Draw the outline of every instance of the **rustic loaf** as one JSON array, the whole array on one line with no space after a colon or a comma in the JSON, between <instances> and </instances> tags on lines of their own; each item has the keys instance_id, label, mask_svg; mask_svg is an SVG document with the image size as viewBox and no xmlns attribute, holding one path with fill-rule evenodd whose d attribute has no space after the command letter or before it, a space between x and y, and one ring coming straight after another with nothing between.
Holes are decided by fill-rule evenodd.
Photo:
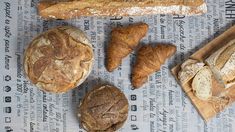
<instances>
[{"instance_id":1,"label":"rustic loaf","mask_svg":"<svg viewBox=\"0 0 235 132\"><path fill-rule=\"evenodd\" d=\"M25 51L24 58L24 69L26 74L33 84L45 91L57 93L65 92L81 84L87 77L91 71L94 58L92 47L88 39L84 33L80 30L74 27L66 26L61 26L49 30L40 34L34 39L32 41L29 45Z\"/></svg>"},{"instance_id":2,"label":"rustic loaf","mask_svg":"<svg viewBox=\"0 0 235 132\"><path fill-rule=\"evenodd\" d=\"M87 1L81 0L56 0L52 1L47 0L45 1L41 1L38 6L39 15L44 18L65 19L73 18L79 16L133 16L140 15L163 14L172 14L191 15L206 13L207 9L204 0L164 0L166 1L160 0L105 0L85 0Z\"/></svg>"},{"instance_id":3,"label":"rustic loaf","mask_svg":"<svg viewBox=\"0 0 235 132\"><path fill-rule=\"evenodd\" d=\"M103 85L105 86L94 87L91 91L87 93L81 102L79 106L78 115L81 124L84 129L89 132L113 132L120 128L125 122L128 116L128 101L123 92L117 88L113 86L107 85Z\"/></svg>"},{"instance_id":4,"label":"rustic loaf","mask_svg":"<svg viewBox=\"0 0 235 132\"><path fill-rule=\"evenodd\" d=\"M217 80L224 85L225 88L229 88L231 86L235 84L235 39L233 40L232 40L227 44L219 49L207 58L205 61L210 67L211 68L213 73L214 73Z\"/></svg>"}]
</instances>

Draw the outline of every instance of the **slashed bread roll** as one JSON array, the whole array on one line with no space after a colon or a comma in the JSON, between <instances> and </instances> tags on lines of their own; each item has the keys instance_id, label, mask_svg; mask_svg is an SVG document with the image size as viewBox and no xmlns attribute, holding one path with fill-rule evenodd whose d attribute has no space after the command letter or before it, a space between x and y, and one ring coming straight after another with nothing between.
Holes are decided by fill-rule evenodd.
<instances>
[{"instance_id":1,"label":"slashed bread roll","mask_svg":"<svg viewBox=\"0 0 235 132\"><path fill-rule=\"evenodd\" d=\"M199 99L204 100L208 100L212 95L212 73L209 67L208 66L204 66L195 76L193 79L192 84L192 88L195 93L195 94Z\"/></svg>"},{"instance_id":2,"label":"slashed bread roll","mask_svg":"<svg viewBox=\"0 0 235 132\"><path fill-rule=\"evenodd\" d=\"M229 88L231 86L235 84L235 39L233 40L232 40L227 44L218 50L208 57L205 61L209 66L212 70L212 71L215 75L216 79L222 84L223 84L225 88Z\"/></svg>"},{"instance_id":3,"label":"slashed bread roll","mask_svg":"<svg viewBox=\"0 0 235 132\"><path fill-rule=\"evenodd\" d=\"M57 93L65 92L81 84L88 76L91 71L94 58L92 46L89 41L85 34L80 30L74 27L66 26L61 26L49 30L39 35L34 39L31 42L25 51L24 58L24 69L26 74L32 83L41 89L45 91Z\"/></svg>"},{"instance_id":4,"label":"slashed bread roll","mask_svg":"<svg viewBox=\"0 0 235 132\"><path fill-rule=\"evenodd\" d=\"M102 86L94 87L91 91L87 93L81 102L79 106L78 115L81 124L84 129L89 132L113 132L117 130L121 127L122 127L126 120L127 120L128 114L128 101L126 97L123 92L114 86L108 85L104 85Z\"/></svg>"}]
</instances>

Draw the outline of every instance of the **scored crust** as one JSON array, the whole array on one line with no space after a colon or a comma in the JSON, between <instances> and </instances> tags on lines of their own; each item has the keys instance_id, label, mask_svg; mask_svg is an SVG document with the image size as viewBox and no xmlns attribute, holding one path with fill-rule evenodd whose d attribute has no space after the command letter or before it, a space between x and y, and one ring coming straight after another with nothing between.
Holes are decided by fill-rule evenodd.
<instances>
[{"instance_id":1,"label":"scored crust","mask_svg":"<svg viewBox=\"0 0 235 132\"><path fill-rule=\"evenodd\" d=\"M43 90L56 93L65 92L79 85L86 79L90 72L92 68L93 58L93 54L92 47L89 41L84 33L80 30L74 27L66 26L60 26L62 27L57 27L47 31L41 34L34 39L32 41L29 45L25 52L24 59L24 69L26 74L31 81L35 85Z\"/></svg>"},{"instance_id":2,"label":"scored crust","mask_svg":"<svg viewBox=\"0 0 235 132\"><path fill-rule=\"evenodd\" d=\"M53 1L41 1L38 6L39 15L44 18L67 19L72 18L78 16L131 16L140 15L163 14L175 14L192 15L205 13L207 10L204 0L164 0L166 1L160 0L141 0L143 1L135 0L85 0L87 1L80 0Z\"/></svg>"},{"instance_id":3,"label":"scored crust","mask_svg":"<svg viewBox=\"0 0 235 132\"><path fill-rule=\"evenodd\" d=\"M190 100L197 110L199 114L203 117L203 118L207 123L213 117L214 117L226 109L234 103L235 99L235 85L231 86L231 87L226 89L219 83L217 79L215 79L215 75L213 72L212 81L212 96L209 100L204 101L197 98L193 92L191 84L193 82L189 81L186 85L181 85L181 88L190 99ZM229 43L227 42L229 42L234 39L235 33L235 26L234 26L229 29L213 40L200 49L190 56L190 58L193 58L199 60L204 60L208 57L209 53L214 53L219 50L217 49L223 47ZM177 76L180 69L180 65L178 65L171 69L172 73L178 82L179 82L179 80ZM216 98L212 97L216 96Z\"/></svg>"},{"instance_id":4,"label":"scored crust","mask_svg":"<svg viewBox=\"0 0 235 132\"><path fill-rule=\"evenodd\" d=\"M211 55L205 60L208 65L209 65L212 70L212 71L215 75L216 79L222 84L223 84L225 88L229 88L231 86L235 84L235 47L235 39L230 41L226 45L222 47Z\"/></svg>"},{"instance_id":5,"label":"scored crust","mask_svg":"<svg viewBox=\"0 0 235 132\"><path fill-rule=\"evenodd\" d=\"M122 126L126 120L128 115L128 101L124 94L117 88L113 86L107 85L103 85L105 86L98 87L93 89L85 95L79 107L78 115L81 124L84 129L90 132L111 132L115 131L121 127L123 127Z\"/></svg>"}]
</instances>

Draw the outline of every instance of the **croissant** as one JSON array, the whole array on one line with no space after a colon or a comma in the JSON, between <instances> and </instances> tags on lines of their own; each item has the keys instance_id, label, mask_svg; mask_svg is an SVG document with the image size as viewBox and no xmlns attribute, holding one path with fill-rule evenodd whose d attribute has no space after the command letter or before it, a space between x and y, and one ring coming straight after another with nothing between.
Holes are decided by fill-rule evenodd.
<instances>
[{"instance_id":1,"label":"croissant","mask_svg":"<svg viewBox=\"0 0 235 132\"><path fill-rule=\"evenodd\" d=\"M174 45L168 44L160 44L154 47L153 47L150 45L146 45L140 48L137 54L137 59L132 71L132 86L133 84L134 88L138 88L142 86L147 80L149 75L156 71L159 71L162 64L164 64L167 58L168 58L174 54L176 50L176 48Z\"/></svg>"},{"instance_id":2,"label":"croissant","mask_svg":"<svg viewBox=\"0 0 235 132\"><path fill-rule=\"evenodd\" d=\"M136 46L137 46L140 41L146 34L148 29L148 25L144 23L137 23L139 24L134 24L126 27L122 27L114 28L111 33L111 40L108 46L107 51L107 56L106 69L110 72L117 68L121 63L122 59L126 57L129 53L131 53Z\"/></svg>"}]
</instances>

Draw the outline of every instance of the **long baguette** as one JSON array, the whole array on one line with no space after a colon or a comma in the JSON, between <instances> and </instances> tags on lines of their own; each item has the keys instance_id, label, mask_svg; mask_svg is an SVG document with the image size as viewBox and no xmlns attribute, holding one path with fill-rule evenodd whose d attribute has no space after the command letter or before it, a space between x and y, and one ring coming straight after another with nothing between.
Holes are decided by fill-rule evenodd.
<instances>
[{"instance_id":1,"label":"long baguette","mask_svg":"<svg viewBox=\"0 0 235 132\"><path fill-rule=\"evenodd\" d=\"M68 19L80 16L134 16L139 15L162 14L173 14L192 15L205 13L207 10L204 0L164 0L166 1L160 0L85 0L87 1L81 0L68 0L58 1L41 1L38 6L39 15L47 19L51 18L58 19Z\"/></svg>"}]
</instances>

